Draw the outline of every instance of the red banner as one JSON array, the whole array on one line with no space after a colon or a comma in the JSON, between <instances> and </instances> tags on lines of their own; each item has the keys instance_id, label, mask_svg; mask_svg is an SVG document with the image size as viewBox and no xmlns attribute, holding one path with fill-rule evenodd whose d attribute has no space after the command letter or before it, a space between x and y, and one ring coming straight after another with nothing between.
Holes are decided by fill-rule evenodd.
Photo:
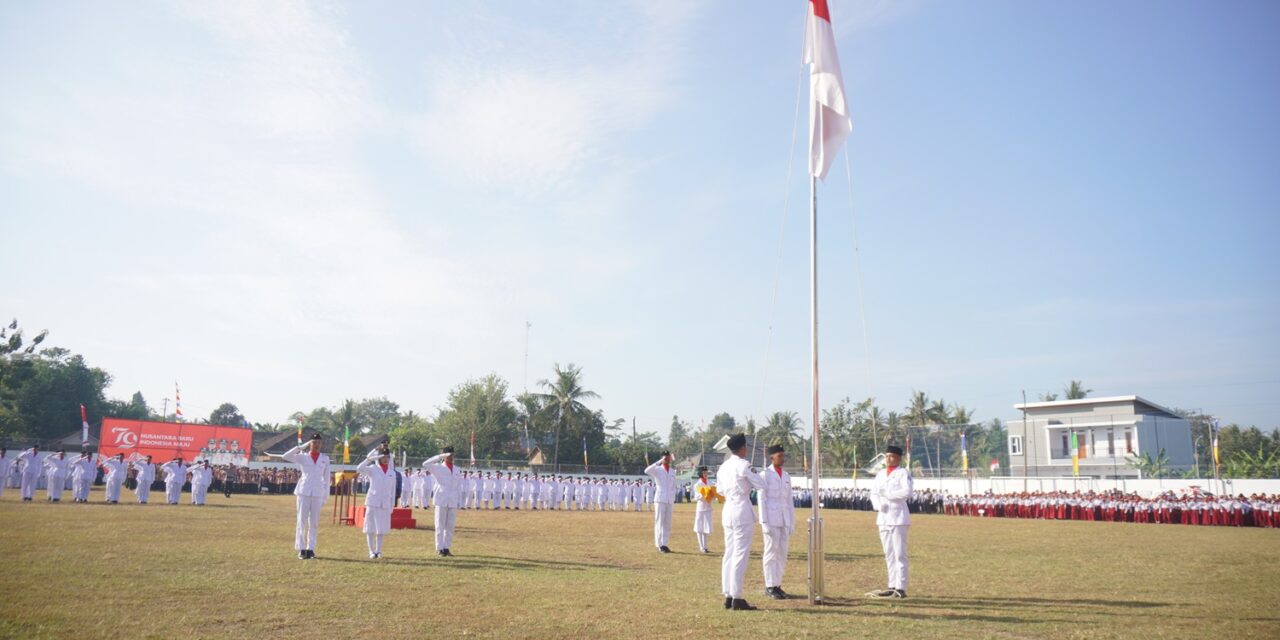
<instances>
[{"instance_id":1,"label":"red banner","mask_svg":"<svg viewBox=\"0 0 1280 640\"><path fill-rule=\"evenodd\" d=\"M139 456L152 455L154 462L164 462L179 456L189 463L194 460L208 459L212 465L234 464L244 466L248 463L252 446L253 431L247 428L179 423L171 423L105 418L99 434L99 453L106 458L122 452L128 459L135 451Z\"/></svg>"}]
</instances>

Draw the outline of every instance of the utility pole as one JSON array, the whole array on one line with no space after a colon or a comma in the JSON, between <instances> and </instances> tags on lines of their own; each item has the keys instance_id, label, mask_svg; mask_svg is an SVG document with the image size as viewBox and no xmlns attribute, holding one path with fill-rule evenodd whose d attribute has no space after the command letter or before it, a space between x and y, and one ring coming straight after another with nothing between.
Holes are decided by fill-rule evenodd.
<instances>
[{"instance_id":1,"label":"utility pole","mask_svg":"<svg viewBox=\"0 0 1280 640\"><path fill-rule=\"evenodd\" d=\"M1022 392L1022 408L1023 420L1022 418L1024 440L1029 441L1023 443L1022 451L1024 463L1024 494L1028 489L1028 458L1030 454L1029 442L1030 432L1027 421L1026 394L1025 389Z\"/></svg>"},{"instance_id":2,"label":"utility pole","mask_svg":"<svg viewBox=\"0 0 1280 640\"><path fill-rule=\"evenodd\" d=\"M525 345L524 356L524 370L523 389L525 394L528 394L527 382L529 347L529 338L530 330L532 326L530 322L526 319L525 325L526 325Z\"/></svg>"}]
</instances>

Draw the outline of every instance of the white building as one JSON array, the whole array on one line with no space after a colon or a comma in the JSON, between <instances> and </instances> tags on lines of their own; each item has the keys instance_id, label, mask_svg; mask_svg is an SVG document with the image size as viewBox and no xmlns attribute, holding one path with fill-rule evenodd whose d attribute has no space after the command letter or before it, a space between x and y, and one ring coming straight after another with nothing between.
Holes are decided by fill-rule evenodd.
<instances>
[{"instance_id":1,"label":"white building","mask_svg":"<svg viewBox=\"0 0 1280 640\"><path fill-rule=\"evenodd\" d=\"M1139 477L1139 471L1127 463L1147 453L1155 459L1163 449L1168 459L1168 473L1180 473L1194 466L1194 451L1189 421L1161 406L1137 396L1125 396L1017 404L1014 409L1025 410L1026 422L1020 419L1007 422L1011 475L1039 477L1068 476L1073 474L1072 434L1074 434L1081 476L1104 477Z\"/></svg>"}]
</instances>

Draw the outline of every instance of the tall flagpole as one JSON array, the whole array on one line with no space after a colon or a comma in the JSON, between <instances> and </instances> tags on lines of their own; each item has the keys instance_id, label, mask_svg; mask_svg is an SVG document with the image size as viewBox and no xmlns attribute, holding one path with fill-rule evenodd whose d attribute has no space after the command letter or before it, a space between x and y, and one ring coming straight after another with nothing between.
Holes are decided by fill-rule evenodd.
<instances>
[{"instance_id":1,"label":"tall flagpole","mask_svg":"<svg viewBox=\"0 0 1280 640\"><path fill-rule=\"evenodd\" d=\"M811 175L810 241L811 245L811 357L812 371L811 388L812 462L810 471L811 497L809 572L809 600L811 604L821 604L823 600L823 568L824 554L822 540L822 522L819 510L820 500L819 488L820 468L820 443L818 337L818 283L816 177Z\"/></svg>"}]
</instances>

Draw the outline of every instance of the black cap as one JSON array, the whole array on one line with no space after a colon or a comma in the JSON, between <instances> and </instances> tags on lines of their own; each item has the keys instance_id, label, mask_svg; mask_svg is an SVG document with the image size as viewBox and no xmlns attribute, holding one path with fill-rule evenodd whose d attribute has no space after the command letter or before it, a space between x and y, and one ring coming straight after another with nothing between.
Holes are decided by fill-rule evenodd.
<instances>
[{"instance_id":1,"label":"black cap","mask_svg":"<svg viewBox=\"0 0 1280 640\"><path fill-rule=\"evenodd\" d=\"M886 453L899 455L903 455L903 451L902 448L896 445L888 445L886 448Z\"/></svg>"},{"instance_id":2,"label":"black cap","mask_svg":"<svg viewBox=\"0 0 1280 640\"><path fill-rule=\"evenodd\" d=\"M669 451L667 450L663 450L659 455L659 457L667 457L671 455Z\"/></svg>"},{"instance_id":3,"label":"black cap","mask_svg":"<svg viewBox=\"0 0 1280 640\"><path fill-rule=\"evenodd\" d=\"M700 474L704 473L708 471L708 467L704 466L699 466L697 469L698 474Z\"/></svg>"},{"instance_id":4,"label":"black cap","mask_svg":"<svg viewBox=\"0 0 1280 640\"><path fill-rule=\"evenodd\" d=\"M310 440L315 441L317 441L322 440L322 436L317 432L313 432L312 437L311 435Z\"/></svg>"},{"instance_id":5,"label":"black cap","mask_svg":"<svg viewBox=\"0 0 1280 640\"><path fill-rule=\"evenodd\" d=\"M746 435L739 433L730 437L726 443L729 450L735 452L746 445Z\"/></svg>"},{"instance_id":6,"label":"black cap","mask_svg":"<svg viewBox=\"0 0 1280 640\"><path fill-rule=\"evenodd\" d=\"M784 447L779 444L769 446L766 450L766 454L771 455L784 452Z\"/></svg>"},{"instance_id":7,"label":"black cap","mask_svg":"<svg viewBox=\"0 0 1280 640\"><path fill-rule=\"evenodd\" d=\"M447 454L451 454L455 452L454 447L450 446L445 446L441 451L442 453Z\"/></svg>"}]
</instances>

